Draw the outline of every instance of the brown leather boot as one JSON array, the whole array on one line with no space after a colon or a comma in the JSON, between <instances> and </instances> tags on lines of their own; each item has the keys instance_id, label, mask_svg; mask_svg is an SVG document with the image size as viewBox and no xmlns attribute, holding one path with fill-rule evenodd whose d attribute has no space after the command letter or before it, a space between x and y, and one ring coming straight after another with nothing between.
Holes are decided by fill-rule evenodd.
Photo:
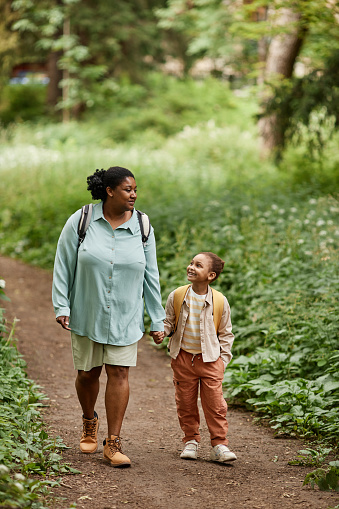
<instances>
[{"instance_id":1,"label":"brown leather boot","mask_svg":"<svg viewBox=\"0 0 339 509\"><path fill-rule=\"evenodd\" d=\"M92 453L96 452L98 445L97 439L97 435L99 427L99 421L96 412L94 413L95 417L92 419L85 419L83 416L83 432L80 441L80 448L83 453Z\"/></svg>"},{"instance_id":2,"label":"brown leather boot","mask_svg":"<svg viewBox=\"0 0 339 509\"><path fill-rule=\"evenodd\" d=\"M109 461L111 466L116 467L130 467L131 463L130 459L126 455L122 454L121 447L121 441L120 437L111 434L111 437L104 440L103 445L104 445L103 456L106 461Z\"/></svg>"}]
</instances>

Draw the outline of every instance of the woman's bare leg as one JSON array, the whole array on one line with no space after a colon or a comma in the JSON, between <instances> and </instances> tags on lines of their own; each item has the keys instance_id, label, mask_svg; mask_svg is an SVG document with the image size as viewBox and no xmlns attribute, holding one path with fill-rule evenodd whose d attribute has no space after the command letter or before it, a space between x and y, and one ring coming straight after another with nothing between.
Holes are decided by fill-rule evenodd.
<instances>
[{"instance_id":1,"label":"woman's bare leg","mask_svg":"<svg viewBox=\"0 0 339 509\"><path fill-rule=\"evenodd\" d=\"M82 408L83 414L86 419L94 419L94 410L99 391L99 379L102 369L102 365L91 369L90 371L79 370L75 383L75 385L79 401Z\"/></svg>"},{"instance_id":2,"label":"woman's bare leg","mask_svg":"<svg viewBox=\"0 0 339 509\"><path fill-rule=\"evenodd\" d=\"M108 429L108 438L112 435L120 436L122 424L129 398L129 382L128 378L129 372L129 367L108 365L106 364L105 366L108 379L107 378L107 383L105 397L105 401Z\"/></svg>"}]
</instances>

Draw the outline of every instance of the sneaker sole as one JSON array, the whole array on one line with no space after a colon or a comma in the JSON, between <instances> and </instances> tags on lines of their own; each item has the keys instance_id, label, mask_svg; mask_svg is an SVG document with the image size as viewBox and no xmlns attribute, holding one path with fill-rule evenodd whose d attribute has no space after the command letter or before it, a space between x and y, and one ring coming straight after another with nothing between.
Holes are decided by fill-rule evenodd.
<instances>
[{"instance_id":1,"label":"sneaker sole","mask_svg":"<svg viewBox=\"0 0 339 509\"><path fill-rule=\"evenodd\" d=\"M231 458L226 460L220 461L222 460L214 459L210 458L210 461L221 463L226 463L235 461L238 458Z\"/></svg>"}]
</instances>

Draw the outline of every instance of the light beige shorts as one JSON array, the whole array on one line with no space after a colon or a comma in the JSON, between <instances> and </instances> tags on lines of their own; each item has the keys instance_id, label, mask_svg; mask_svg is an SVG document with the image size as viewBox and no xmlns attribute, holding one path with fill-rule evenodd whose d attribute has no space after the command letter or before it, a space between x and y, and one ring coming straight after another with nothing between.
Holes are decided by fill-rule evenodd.
<instances>
[{"instance_id":1,"label":"light beige shorts","mask_svg":"<svg viewBox=\"0 0 339 509\"><path fill-rule=\"evenodd\" d=\"M136 366L137 356L137 349L138 341L130 345L122 346L111 345L98 343L89 339L88 337L78 335L71 331L71 339L73 358L74 368L78 370L90 371L93 368L105 364L123 366Z\"/></svg>"}]
</instances>

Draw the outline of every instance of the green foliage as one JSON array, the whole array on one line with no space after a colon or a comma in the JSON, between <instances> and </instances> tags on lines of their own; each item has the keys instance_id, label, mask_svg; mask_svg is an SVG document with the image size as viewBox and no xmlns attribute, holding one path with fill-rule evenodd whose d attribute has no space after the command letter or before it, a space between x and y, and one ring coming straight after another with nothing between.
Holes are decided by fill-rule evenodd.
<instances>
[{"instance_id":1,"label":"green foliage","mask_svg":"<svg viewBox=\"0 0 339 509\"><path fill-rule=\"evenodd\" d=\"M33 507L37 509L46 509L47 507L44 502L39 501L39 498L48 496L48 489L58 484L57 482L50 481L43 481L35 479L30 479L19 473L11 474L9 468L2 464L0 464L0 507L4 507L9 509Z\"/></svg>"},{"instance_id":2,"label":"green foliage","mask_svg":"<svg viewBox=\"0 0 339 509\"><path fill-rule=\"evenodd\" d=\"M142 81L144 71L153 67L153 61L159 61L163 53L161 45L162 33L157 27L153 8L164 5L162 0L147 0L139 2L117 0L113 3L100 0L94 3L89 0L82 1L79 9L80 0L71 0L52 1L40 0L33 3L29 0L14 0L12 6L18 17L11 27L14 33L19 33L22 39L30 41L41 60L45 60L48 53L58 54L58 68L65 71L60 85L65 93L57 108L69 110L73 108L83 109L102 105L117 79L127 76L134 82ZM22 58L31 62L31 44Z\"/></svg>"},{"instance_id":3,"label":"green foliage","mask_svg":"<svg viewBox=\"0 0 339 509\"><path fill-rule=\"evenodd\" d=\"M309 199L290 195L290 205L282 207L273 202L270 208L258 214L259 223L253 222L253 233L246 227L246 251L240 250L241 261L233 272L233 286L227 294L231 297L235 287L235 320L238 341L235 347L235 358L225 376L225 386L231 396L246 401L265 417L270 419L273 426L278 431L306 437L316 435L334 441L338 431L339 415L337 405L339 390L337 338L339 325L337 311L335 286L338 281L338 238L337 219L339 210L337 201L333 198ZM241 314L236 310L240 306Z\"/></svg>"},{"instance_id":4,"label":"green foliage","mask_svg":"<svg viewBox=\"0 0 339 509\"><path fill-rule=\"evenodd\" d=\"M308 448L304 450L300 450L297 458L288 462L289 465L314 466L319 466L323 464L326 460L329 454L332 450L332 448L323 448L319 447L318 449L314 449Z\"/></svg>"},{"instance_id":5,"label":"green foliage","mask_svg":"<svg viewBox=\"0 0 339 509\"><path fill-rule=\"evenodd\" d=\"M334 189L338 187L339 181L339 156L337 148L338 140L338 134L332 134L330 139L328 129L326 133L324 127L323 132L326 139L326 148L322 150L311 151L308 141L309 137L312 136L312 127L317 125L319 115L314 115L312 119L312 125L304 130L303 142L300 142L297 146L291 143L287 145L281 160L278 164L282 174L284 173L289 176L292 187L299 188L306 185L320 193L332 193Z\"/></svg>"},{"instance_id":6,"label":"green foliage","mask_svg":"<svg viewBox=\"0 0 339 509\"><path fill-rule=\"evenodd\" d=\"M171 29L179 33L183 33L187 36L188 44L187 52L191 55L200 56L207 53L209 56L216 57L224 56L232 47L232 43L228 31L228 29L233 19L232 15L234 10L224 2L217 0L206 2L187 2L184 0L170 0L165 7L156 11L159 21L160 28Z\"/></svg>"},{"instance_id":7,"label":"green foliage","mask_svg":"<svg viewBox=\"0 0 339 509\"><path fill-rule=\"evenodd\" d=\"M270 87L257 92L263 102L262 118L271 116L274 142L277 146L279 159L285 147L285 134L288 140L297 132L307 137L312 148L324 144L324 134L328 136L330 130L338 128L338 65L339 35L337 19L338 13L337 5L329 3L325 0L314 2L302 2L274 0L269 2L262 0L248 2L202 1L169 0L165 8L157 10L160 26L172 30L187 37L188 43L187 53L196 57L207 56L214 65L217 72L226 77L251 83L251 79L260 77L260 82L269 81ZM273 75L268 56L272 47L277 51L278 46L282 46L276 56L279 61L290 60L293 70L295 58L308 75L303 78L283 79L281 75ZM282 48L284 36L296 31L299 33L301 43L297 55L293 55L293 49ZM293 12L298 22L283 24L284 11ZM271 92L272 99L267 106L264 97L269 97ZM312 117L315 113L318 116L320 110L320 117L315 123Z\"/></svg>"},{"instance_id":8,"label":"green foliage","mask_svg":"<svg viewBox=\"0 0 339 509\"><path fill-rule=\"evenodd\" d=\"M8 333L3 314L4 309L0 307L0 474L0 506L8 508L31 507L38 509L45 508L50 488L58 484L55 476L59 474L78 473L67 464L62 464L62 458L59 452L66 447L59 437L51 439L46 432L39 410L46 397L40 390L39 386L27 378L25 371L26 364L16 348L14 337L14 325L7 338ZM0 297L4 298L4 281L1 279Z\"/></svg>"},{"instance_id":9,"label":"green foliage","mask_svg":"<svg viewBox=\"0 0 339 509\"><path fill-rule=\"evenodd\" d=\"M312 152L317 152L323 149L333 133L339 126L339 80L338 76L339 56L338 48L323 62L322 68L317 68L302 78L295 77L290 80L280 81L273 89L272 99L267 103L263 116L275 114L280 117L279 128L282 133L282 139L298 144L304 139Z\"/></svg>"},{"instance_id":10,"label":"green foliage","mask_svg":"<svg viewBox=\"0 0 339 509\"><path fill-rule=\"evenodd\" d=\"M276 21L280 14L282 8L291 9L300 13L300 25L308 33L300 55L307 57L308 64L318 66L339 44L336 16L338 14L336 6L323 0L315 2L296 2L292 0L286 0L282 6L281 0L259 0L252 2L225 2L220 0L202 1L169 0L165 7L156 11L161 28L172 30L187 37L188 43L188 53L197 56L206 55L212 59L221 59L224 64L232 64L233 71L247 74L256 71L259 63L257 41L270 40L277 35L288 33L296 27L291 26L283 27Z\"/></svg>"},{"instance_id":11,"label":"green foliage","mask_svg":"<svg viewBox=\"0 0 339 509\"><path fill-rule=\"evenodd\" d=\"M164 142L164 138L180 132L186 125L190 126L200 122L208 122L211 118L216 125L229 124L240 114L240 101L236 101L230 92L228 85L215 79L209 79L202 81L196 81L190 78L183 81L157 73L150 73L147 77L143 86L131 84L125 80L118 84L105 103L103 113L96 111L94 122L98 123L98 117L102 119L100 132L107 133L105 137L105 146L111 146L115 143L127 141L140 143L140 137L144 137L148 141L159 146ZM245 118L250 118L251 112L255 111L252 104L252 110L247 112ZM92 119L91 115L87 115L88 120Z\"/></svg>"},{"instance_id":12,"label":"green foliage","mask_svg":"<svg viewBox=\"0 0 339 509\"><path fill-rule=\"evenodd\" d=\"M15 59L15 55L18 45L18 34L13 32L11 29L12 24L18 19L18 15L11 9L11 3L7 0L0 0L0 92L2 95L2 88L8 81Z\"/></svg>"},{"instance_id":13,"label":"green foliage","mask_svg":"<svg viewBox=\"0 0 339 509\"><path fill-rule=\"evenodd\" d=\"M306 475L303 485L310 484L313 489L315 484L323 491L331 491L329 490L339 491L339 461L334 461L329 463L329 466L326 468L320 468Z\"/></svg>"},{"instance_id":14,"label":"green foliage","mask_svg":"<svg viewBox=\"0 0 339 509\"><path fill-rule=\"evenodd\" d=\"M0 108L0 123L6 125L12 122L23 122L29 120L34 121L42 118L46 111L45 103L46 99L46 87L36 84L31 84L21 85L18 84L14 85L8 85L4 88Z\"/></svg>"}]
</instances>

